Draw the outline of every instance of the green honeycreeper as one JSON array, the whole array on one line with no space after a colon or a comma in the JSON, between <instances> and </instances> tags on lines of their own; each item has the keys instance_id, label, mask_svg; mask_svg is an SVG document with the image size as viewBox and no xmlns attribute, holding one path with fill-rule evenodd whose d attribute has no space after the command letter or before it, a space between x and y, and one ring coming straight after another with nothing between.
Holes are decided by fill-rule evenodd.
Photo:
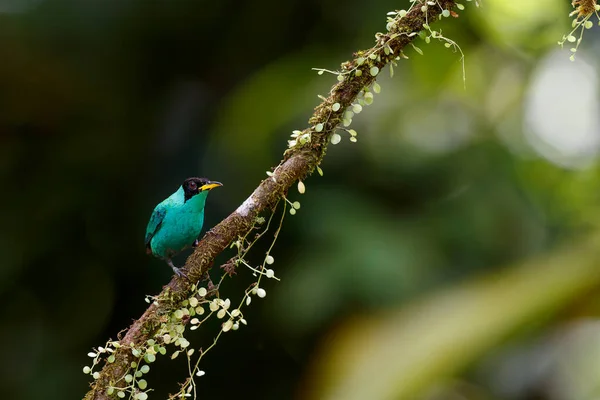
<instances>
[{"instance_id":1,"label":"green honeycreeper","mask_svg":"<svg viewBox=\"0 0 600 400\"><path fill-rule=\"evenodd\" d=\"M178 190L155 207L147 226L145 238L146 252L166 261L177 275L183 276L182 272L174 265L171 259L174 255L187 248L198 245L198 239L203 225L205 201L210 190L223 184L204 178L192 177L185 180Z\"/></svg>"}]
</instances>

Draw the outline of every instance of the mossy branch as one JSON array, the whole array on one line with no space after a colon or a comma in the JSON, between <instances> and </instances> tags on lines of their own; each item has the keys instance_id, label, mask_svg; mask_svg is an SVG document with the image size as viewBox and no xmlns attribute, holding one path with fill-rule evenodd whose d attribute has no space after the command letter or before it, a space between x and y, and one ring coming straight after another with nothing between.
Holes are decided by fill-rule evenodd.
<instances>
[{"instance_id":1,"label":"mossy branch","mask_svg":"<svg viewBox=\"0 0 600 400\"><path fill-rule=\"evenodd\" d=\"M374 83L378 74L386 65L395 60L424 27L437 20L441 14L448 15L456 5L455 1L445 0L429 1L417 0L407 13L397 14L388 25L388 32L384 34L378 33L375 46L367 50L355 52L353 60L341 64L342 80L332 87L328 97L318 105L309 121L311 127L304 130L303 134L310 133L310 141L303 143L299 141L287 150L282 161L273 171L272 175L263 180L255 190L239 208L208 232L187 260L183 270L190 280L174 277L157 297L158 301L151 304L141 317L132 324L120 341L121 346L113 353L113 362L105 364L92 384L91 390L86 394L85 399L109 399L115 397L106 393L109 386L118 387L133 361L140 361L132 353L130 345L141 347L156 334L164 318L179 307L182 301L191 295L191 282L197 282L209 271L216 256L228 248L231 242L246 234L253 226L257 217L262 213L271 210L295 182L303 179L315 169L323 158L330 138L342 121L346 108L354 103L361 91Z\"/></svg>"}]
</instances>

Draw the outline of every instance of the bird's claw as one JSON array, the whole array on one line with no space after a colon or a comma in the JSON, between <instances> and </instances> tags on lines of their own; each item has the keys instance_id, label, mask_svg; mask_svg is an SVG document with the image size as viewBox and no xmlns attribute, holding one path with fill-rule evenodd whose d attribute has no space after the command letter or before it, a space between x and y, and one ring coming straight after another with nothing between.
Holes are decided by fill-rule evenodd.
<instances>
[{"instance_id":1,"label":"bird's claw","mask_svg":"<svg viewBox=\"0 0 600 400\"><path fill-rule=\"evenodd\" d=\"M180 268L174 267L173 269L176 275L180 277L187 278L185 279L189 278L187 276Z\"/></svg>"},{"instance_id":2,"label":"bird's claw","mask_svg":"<svg viewBox=\"0 0 600 400\"><path fill-rule=\"evenodd\" d=\"M187 279L188 278L186 274L179 268L175 267L175 266L171 260L169 260L171 259L167 260L168 265L169 265L177 276L182 277Z\"/></svg>"}]
</instances>

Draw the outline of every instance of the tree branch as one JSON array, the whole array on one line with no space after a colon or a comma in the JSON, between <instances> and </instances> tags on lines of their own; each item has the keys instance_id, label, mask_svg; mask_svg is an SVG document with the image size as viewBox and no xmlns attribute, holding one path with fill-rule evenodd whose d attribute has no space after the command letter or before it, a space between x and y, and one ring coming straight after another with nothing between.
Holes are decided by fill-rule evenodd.
<instances>
[{"instance_id":1,"label":"tree branch","mask_svg":"<svg viewBox=\"0 0 600 400\"><path fill-rule=\"evenodd\" d=\"M428 6L424 0L418 0L406 15L396 15L390 23L386 34L377 34L377 44L368 50L356 52L353 60L343 63L339 73L344 79L333 86L328 97L316 108L309 122L312 126L302 131L301 135L309 134L310 140L293 142L284 154L284 159L273 171L273 175L263 180L247 200L234 212L208 232L187 260L183 270L190 280L174 277L158 297L160 301L151 304L141 317L134 322L120 341L121 347L114 351L114 362L105 364L84 399L109 399L113 397L105 392L109 386L119 386L132 361L139 361L132 353L130 345L140 347L153 337L160 327L163 318L178 307L191 293L190 282L197 282L211 268L214 258L226 249L231 242L246 234L253 226L256 219L262 212L269 210L285 195L292 184L312 173L325 154L329 139L343 120L344 113L357 99L360 93L374 83L378 73L385 66L396 59L404 47L410 43L423 28L424 23L432 24L444 10L451 10L455 5L455 1L439 0Z\"/></svg>"}]
</instances>

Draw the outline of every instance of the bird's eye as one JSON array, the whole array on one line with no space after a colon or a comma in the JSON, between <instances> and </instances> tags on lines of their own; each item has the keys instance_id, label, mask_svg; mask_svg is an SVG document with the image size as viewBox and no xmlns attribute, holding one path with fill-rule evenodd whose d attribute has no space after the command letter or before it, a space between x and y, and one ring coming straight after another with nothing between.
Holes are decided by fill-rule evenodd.
<instances>
[{"instance_id":1,"label":"bird's eye","mask_svg":"<svg viewBox=\"0 0 600 400\"><path fill-rule=\"evenodd\" d=\"M196 183L194 182L190 182L189 187L193 189L194 188L196 187Z\"/></svg>"}]
</instances>

